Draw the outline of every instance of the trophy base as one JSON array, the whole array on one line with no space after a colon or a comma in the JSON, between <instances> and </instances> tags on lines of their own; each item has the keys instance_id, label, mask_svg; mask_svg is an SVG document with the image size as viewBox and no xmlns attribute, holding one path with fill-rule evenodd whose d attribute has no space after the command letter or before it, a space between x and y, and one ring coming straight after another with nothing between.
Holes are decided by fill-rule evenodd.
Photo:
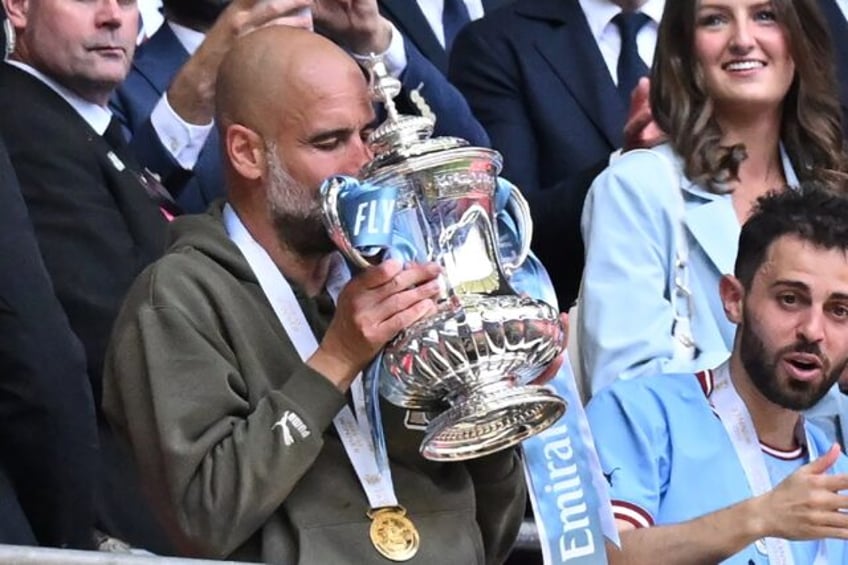
<instances>
[{"instance_id":1,"label":"trophy base","mask_svg":"<svg viewBox=\"0 0 848 565\"><path fill-rule=\"evenodd\" d=\"M424 458L435 461L459 461L482 457L513 446L527 438L542 432L558 420L566 411L566 402L546 387L534 385L521 386L474 391L460 402L434 418L428 426L420 451Z\"/></svg>"}]
</instances>

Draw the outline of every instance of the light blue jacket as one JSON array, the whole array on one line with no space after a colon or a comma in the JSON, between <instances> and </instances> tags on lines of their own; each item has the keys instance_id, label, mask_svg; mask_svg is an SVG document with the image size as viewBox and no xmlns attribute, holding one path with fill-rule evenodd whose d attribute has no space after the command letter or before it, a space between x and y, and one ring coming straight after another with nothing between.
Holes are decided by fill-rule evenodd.
<instances>
[{"instance_id":1,"label":"light blue jacket","mask_svg":"<svg viewBox=\"0 0 848 565\"><path fill-rule=\"evenodd\" d=\"M582 228L586 249L586 263L579 307L580 350L585 380L590 382L592 394L615 380L669 372L689 372L718 366L731 352L735 328L725 317L718 290L721 275L733 272L740 228L729 194L714 194L686 178L682 172L682 162L667 144L652 149L631 151L621 156L595 180L588 194L582 218ZM694 360L676 355L672 332L674 313L669 297L674 288L675 264L680 236L684 231L688 246L688 285L691 290L690 312L691 330L696 346ZM784 173L789 186L797 186L798 179L786 154L782 152ZM677 228L682 220L686 230Z\"/></svg>"}]
</instances>

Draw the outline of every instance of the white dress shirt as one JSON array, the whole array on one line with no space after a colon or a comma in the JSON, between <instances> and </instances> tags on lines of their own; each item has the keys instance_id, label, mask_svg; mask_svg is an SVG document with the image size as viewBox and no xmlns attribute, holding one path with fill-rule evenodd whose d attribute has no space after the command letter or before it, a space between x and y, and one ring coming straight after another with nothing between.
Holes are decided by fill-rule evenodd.
<instances>
[{"instance_id":1,"label":"white dress shirt","mask_svg":"<svg viewBox=\"0 0 848 565\"><path fill-rule=\"evenodd\" d=\"M848 19L848 0L836 0L836 3L842 12L846 19L847 21ZM842 41L844 41L848 40L848 39L842 37Z\"/></svg>"},{"instance_id":2,"label":"white dress shirt","mask_svg":"<svg viewBox=\"0 0 848 565\"><path fill-rule=\"evenodd\" d=\"M168 25L180 43L189 55L193 55L199 48L205 38L205 34L174 22L169 20Z\"/></svg>"},{"instance_id":3,"label":"white dress shirt","mask_svg":"<svg viewBox=\"0 0 848 565\"><path fill-rule=\"evenodd\" d=\"M162 6L161 0L138 0L137 4L141 19L141 24L139 32L139 42L149 37L162 25L164 18L160 10Z\"/></svg>"},{"instance_id":4,"label":"white dress shirt","mask_svg":"<svg viewBox=\"0 0 848 565\"><path fill-rule=\"evenodd\" d=\"M610 0L578 0L583 11L592 34L597 43L614 83L618 84L617 68L619 55L621 50L621 39L618 27L611 20L622 11L620 7ZM636 39L640 56L649 68L652 64L657 38L658 27L666 0L648 0L639 10L649 17L650 21L645 24L639 32Z\"/></svg>"},{"instance_id":5,"label":"white dress shirt","mask_svg":"<svg viewBox=\"0 0 848 565\"><path fill-rule=\"evenodd\" d=\"M382 57L389 74L398 79L407 66L407 59L403 36L393 23L390 22L392 34L389 46L384 53L376 54ZM370 56L351 52L352 57L361 65L365 66Z\"/></svg>"},{"instance_id":6,"label":"white dress shirt","mask_svg":"<svg viewBox=\"0 0 848 565\"><path fill-rule=\"evenodd\" d=\"M442 23L442 17L444 6L444 0L417 0L418 5L439 42L443 48L445 44L444 37L444 29ZM463 0L472 21L483 17L484 11L482 0Z\"/></svg>"}]
</instances>

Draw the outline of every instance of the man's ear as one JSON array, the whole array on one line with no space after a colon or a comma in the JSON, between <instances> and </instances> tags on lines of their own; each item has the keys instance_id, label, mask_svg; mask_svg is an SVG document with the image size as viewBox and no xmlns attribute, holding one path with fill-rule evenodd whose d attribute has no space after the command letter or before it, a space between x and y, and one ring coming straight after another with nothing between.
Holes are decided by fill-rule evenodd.
<instances>
[{"instance_id":1,"label":"man's ear","mask_svg":"<svg viewBox=\"0 0 848 565\"><path fill-rule=\"evenodd\" d=\"M729 321L735 324L741 324L743 316L743 302L745 294L745 289L741 282L735 277L731 275L725 275L720 279L719 291L725 313Z\"/></svg>"},{"instance_id":2,"label":"man's ear","mask_svg":"<svg viewBox=\"0 0 848 565\"><path fill-rule=\"evenodd\" d=\"M25 29L27 22L27 18L29 10L29 0L1 0L9 21L16 30Z\"/></svg>"},{"instance_id":3,"label":"man's ear","mask_svg":"<svg viewBox=\"0 0 848 565\"><path fill-rule=\"evenodd\" d=\"M267 167L264 142L259 134L248 127L238 124L232 124L226 128L225 139L225 147L227 156L234 170L241 176L247 179L256 180L264 175Z\"/></svg>"}]
</instances>

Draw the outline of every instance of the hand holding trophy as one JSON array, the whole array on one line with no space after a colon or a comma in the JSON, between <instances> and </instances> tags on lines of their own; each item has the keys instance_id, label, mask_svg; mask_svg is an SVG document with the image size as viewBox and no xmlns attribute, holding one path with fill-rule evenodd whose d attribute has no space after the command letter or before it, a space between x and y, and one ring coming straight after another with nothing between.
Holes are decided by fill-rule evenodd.
<instances>
[{"instance_id":1,"label":"hand holding trophy","mask_svg":"<svg viewBox=\"0 0 848 565\"><path fill-rule=\"evenodd\" d=\"M369 138L376 157L360 171L358 179L336 177L326 180L322 188L326 225L335 243L353 265L363 267L388 255L407 261L435 261L443 267L443 290L436 313L408 327L384 348L375 385L386 400L405 408L437 414L430 422L420 449L423 457L433 460L462 460L480 457L511 446L546 429L564 414L566 402L546 386L531 384L562 351L565 331L556 308L544 302L515 293L508 279L527 258L533 228L528 207L518 190L497 181L503 159L495 150L470 146L462 138L431 137L435 120L424 106L423 116L399 115L393 100L401 88L377 58L370 63L372 96L385 105L388 117ZM509 211L517 227L510 233L500 233L497 214ZM501 250L514 249L509 258Z\"/></svg>"}]
</instances>

